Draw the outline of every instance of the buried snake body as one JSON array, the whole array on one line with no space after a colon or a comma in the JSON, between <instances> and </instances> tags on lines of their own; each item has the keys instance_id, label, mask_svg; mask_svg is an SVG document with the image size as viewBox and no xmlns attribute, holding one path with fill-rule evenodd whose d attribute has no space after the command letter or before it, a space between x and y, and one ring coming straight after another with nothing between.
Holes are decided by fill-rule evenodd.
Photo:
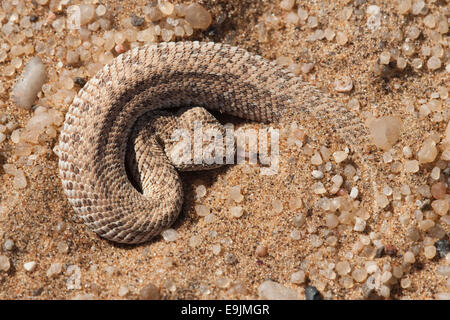
<instances>
[{"instance_id":1,"label":"buried snake body","mask_svg":"<svg viewBox=\"0 0 450 320\"><path fill-rule=\"evenodd\" d=\"M65 194L75 211L89 227L101 236L112 241L123 243L140 243L149 240L171 225L177 217L182 207L183 199L182 185L177 171L164 152L163 147L149 134L144 122L149 112L186 106L197 106L246 119L261 122L278 122L289 113L300 115L303 120L314 117L322 122L342 138L356 151L360 148L362 139L367 136L364 126L355 115L320 91L274 63L236 47L217 43L187 42L157 44L136 48L119 56L106 66L81 89L67 112L58 147L60 177ZM163 128L186 125L197 119L197 114L186 113L184 120L180 121L175 116L166 118ZM128 165L129 142L133 143L134 165ZM130 171L142 190L138 191L127 176ZM369 173L363 159L363 174Z\"/></svg>"}]
</instances>

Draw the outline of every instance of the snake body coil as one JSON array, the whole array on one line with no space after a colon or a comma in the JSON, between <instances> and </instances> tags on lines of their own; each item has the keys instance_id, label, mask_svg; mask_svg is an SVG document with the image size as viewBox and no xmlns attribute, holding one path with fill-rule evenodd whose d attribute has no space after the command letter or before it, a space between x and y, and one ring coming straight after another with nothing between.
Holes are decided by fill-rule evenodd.
<instances>
[{"instance_id":1,"label":"snake body coil","mask_svg":"<svg viewBox=\"0 0 450 320\"><path fill-rule=\"evenodd\" d=\"M147 181L140 193L129 181L125 161L129 138L136 121L149 111L192 105L214 110L246 119L264 122L277 121L285 111L295 109L303 114L323 118L337 132L343 134L350 143L358 144L359 140L354 138L355 131L346 136L344 129L352 127L364 130L358 120L341 106L336 105L318 90L304 83L281 67L242 49L223 44L194 42L156 44L134 49L115 58L111 64L107 65L81 89L67 112L59 143L59 166L63 189L76 213L83 218L86 224L101 236L110 240L123 243L139 243L150 239L172 224L181 210L183 199L183 191L178 173L168 161L162 150L153 146L148 150L137 148L136 158L151 156L145 162L142 181ZM332 119L338 116L340 120Z\"/></svg>"}]
</instances>

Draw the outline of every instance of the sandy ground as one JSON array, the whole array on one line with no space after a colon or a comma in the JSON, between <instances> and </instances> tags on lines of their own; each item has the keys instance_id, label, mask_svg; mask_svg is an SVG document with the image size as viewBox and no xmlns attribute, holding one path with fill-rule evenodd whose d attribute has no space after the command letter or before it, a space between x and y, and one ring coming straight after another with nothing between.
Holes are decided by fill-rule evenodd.
<instances>
[{"instance_id":1,"label":"sandy ground","mask_svg":"<svg viewBox=\"0 0 450 320\"><path fill-rule=\"evenodd\" d=\"M363 297L360 283L355 282L351 288L344 288L339 281L340 275L331 280L316 273L332 262L339 262L349 252L360 234L351 230L331 231L338 239L338 244L333 248L325 243L317 249L311 243L311 234L325 239L329 231L325 225L325 214L316 204L319 197L311 192L312 183L310 157L302 148L289 148L282 138L280 174L270 177L260 176L258 167L238 165L208 172L183 174L186 193L185 207L174 227L179 237L175 242L167 242L160 237L138 246L118 245L101 239L76 218L62 191L57 169L57 157L51 150L56 143L56 139L48 144L48 151L30 166L22 165L29 185L23 190L14 190L12 178L2 172L0 187L0 244L11 238L16 246L11 252L1 248L0 253L9 257L12 266L8 272L0 272L0 299L68 299L89 294L98 299L138 298L140 290L150 282L160 287L163 299L241 299L258 298L257 288L265 280L270 279L294 289L303 297L304 285L290 284L290 277L293 272L303 269L313 285L317 286L325 297L331 299L359 299ZM395 114L402 118L404 126L399 142L394 146L398 159L402 159L401 150L407 145L417 152L425 136L433 132L443 134L447 121L433 122L428 119L422 120L406 112L402 100L407 97L415 101L426 99L449 79L444 67L437 71L407 69L385 80L373 72L372 67L384 47L400 46L381 37L381 32L370 32L365 27L367 2L357 6L351 1L311 1L302 5L312 14L323 10L319 20L322 25L347 34L349 38L347 45L338 45L335 40L306 41L306 36L312 33L307 28L284 25L278 29L269 28L269 42L260 42L255 25L269 12L281 17L286 13L278 7L278 1L210 0L200 2L211 12L215 20L211 28L203 32L196 32L190 39L224 42L239 46L268 59L289 56L299 63L314 62L314 70L301 76L345 104L351 98L357 98L362 105L358 113L363 122L363 112L368 111L377 116ZM380 267L386 262L393 266L403 264L403 254L416 244L407 239L407 228L398 222L401 215L408 214L413 221L413 204L404 203L400 207L371 214L366 233L374 231L382 233L382 242L397 247L397 255L375 259ZM407 274L412 283L409 289L401 289L398 284L391 287L391 297L397 299L432 299L437 292L446 292L446 278L436 273L436 268L445 264L445 259L426 260L422 253ZM427 182L432 165L423 167L418 174L391 174L388 164L383 163L381 150L369 145L377 167L377 183L381 186L387 183L392 187L407 183L413 188ZM346 146L336 137L330 137L321 123L311 123L307 135L314 138L310 144L314 149L326 144L332 150L341 150ZM383 15L383 30L392 32L409 21L396 13L389 1L369 1L381 8ZM245 214L239 219L232 219L229 214L228 187L241 184ZM111 5L118 20L132 13L141 14L146 1L102 1ZM6 92L0 99L1 110L23 126L30 117L30 112L18 109ZM355 87L349 94L335 93L333 83L338 76L351 76ZM306 213L309 209L310 213L300 230L300 240L292 240L290 235L294 228L292 221L299 211ZM67 289L67 282L70 276L67 271L70 265L79 266L81 273L81 286L76 289ZM195 214L194 207L197 203L209 206L217 218L209 224ZM15 163L12 143L7 141L1 145L0 163ZM344 23L337 18L346 4L363 11L362 15L355 15ZM62 275L49 279L46 274L51 263L63 263ZM306 204L299 210L289 210L287 200L300 195ZM195 200L195 187L198 183L206 186L208 194L200 200ZM353 269L364 264L368 259L356 254L349 261ZM285 209L277 215L272 210L272 199L281 199ZM268 247L267 257L256 257L255 248L260 244ZM24 271L23 263L36 260L36 270L31 273ZM190 247L189 240L194 235L203 239L197 247ZM56 248L63 241L69 246L68 252L62 253ZM41 17L47 16L48 8L40 8L34 13ZM130 292L123 297L119 297L119 288L125 285ZM212 245L221 244L221 254L212 253ZM5 87L9 89L14 80L2 77ZM362 190L361 199L371 201L372 195ZM223 289L219 284L225 278L232 283ZM35 36L43 39L49 35L47 30ZM61 221L66 225L63 231L56 230ZM51 34L58 41L63 41L64 36ZM245 289L232 291L236 283ZM448 225L442 225L448 235ZM218 25L218 17L225 20Z\"/></svg>"}]
</instances>

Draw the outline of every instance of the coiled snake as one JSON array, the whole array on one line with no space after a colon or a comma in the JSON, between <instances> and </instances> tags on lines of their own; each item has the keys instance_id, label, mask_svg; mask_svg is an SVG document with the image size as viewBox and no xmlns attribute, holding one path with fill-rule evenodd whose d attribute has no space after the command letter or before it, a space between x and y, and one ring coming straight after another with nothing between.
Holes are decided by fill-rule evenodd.
<instances>
[{"instance_id":1,"label":"coiled snake","mask_svg":"<svg viewBox=\"0 0 450 320\"><path fill-rule=\"evenodd\" d=\"M356 151L360 148L361 140L366 136L365 129L357 117L323 93L299 79L280 66L233 46L216 43L188 42L154 44L137 48L120 55L107 65L81 89L67 112L59 143L59 168L64 192L75 211L87 225L104 238L121 243L139 243L150 239L172 224L180 212L183 201L182 185L177 171L169 161L158 141L146 136L146 130L134 129L138 120L150 111L187 106L198 106L250 120L261 122L276 122L287 113L294 112L304 118L316 117L338 134ZM126 164L128 145L133 134L136 166L129 169ZM128 177L128 170L138 174L142 190L138 190ZM173 117L169 117L164 126L184 125ZM196 115L188 114L183 121L187 122Z\"/></svg>"}]
</instances>

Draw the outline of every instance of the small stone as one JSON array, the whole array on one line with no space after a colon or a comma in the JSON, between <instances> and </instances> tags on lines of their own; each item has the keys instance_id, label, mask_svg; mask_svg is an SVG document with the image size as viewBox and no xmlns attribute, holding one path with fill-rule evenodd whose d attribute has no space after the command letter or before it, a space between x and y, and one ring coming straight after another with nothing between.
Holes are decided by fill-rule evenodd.
<instances>
[{"instance_id":1,"label":"small stone","mask_svg":"<svg viewBox=\"0 0 450 320\"><path fill-rule=\"evenodd\" d=\"M226 264L232 265L236 263L237 263L237 258L231 253L227 253L225 256L224 260Z\"/></svg>"},{"instance_id":2,"label":"small stone","mask_svg":"<svg viewBox=\"0 0 450 320\"><path fill-rule=\"evenodd\" d=\"M229 191L229 195L230 199L231 199L238 203L242 202L242 201L244 198L242 194L241 193L241 189L240 185L235 186L231 187L230 187Z\"/></svg>"},{"instance_id":3,"label":"small stone","mask_svg":"<svg viewBox=\"0 0 450 320\"><path fill-rule=\"evenodd\" d=\"M178 238L178 232L176 230L172 229L166 229L161 233L165 241L168 242L176 241Z\"/></svg>"},{"instance_id":4,"label":"small stone","mask_svg":"<svg viewBox=\"0 0 450 320\"><path fill-rule=\"evenodd\" d=\"M415 160L407 160L405 163L405 171L408 173L415 173L419 171L419 161Z\"/></svg>"},{"instance_id":5,"label":"small stone","mask_svg":"<svg viewBox=\"0 0 450 320\"><path fill-rule=\"evenodd\" d=\"M57 245L57 249L59 253L64 254L68 252L69 251L69 247L67 243L63 241L59 241Z\"/></svg>"},{"instance_id":6,"label":"small stone","mask_svg":"<svg viewBox=\"0 0 450 320\"><path fill-rule=\"evenodd\" d=\"M388 198L383 194L378 193L375 195L375 199L377 204L380 209L383 209L388 206L390 202Z\"/></svg>"},{"instance_id":7,"label":"small stone","mask_svg":"<svg viewBox=\"0 0 450 320\"><path fill-rule=\"evenodd\" d=\"M231 216L235 218L240 218L243 214L243 208L240 206L234 206L236 207L232 207L229 209L230 211Z\"/></svg>"},{"instance_id":8,"label":"small stone","mask_svg":"<svg viewBox=\"0 0 450 320\"><path fill-rule=\"evenodd\" d=\"M140 290L140 299L143 300L159 300L160 298L161 297L159 288L157 287L153 284L149 284Z\"/></svg>"},{"instance_id":9,"label":"small stone","mask_svg":"<svg viewBox=\"0 0 450 320\"><path fill-rule=\"evenodd\" d=\"M431 245L432 246L428 246L424 247L424 254L427 259L433 259L435 256L437 251L435 246Z\"/></svg>"},{"instance_id":10,"label":"small stone","mask_svg":"<svg viewBox=\"0 0 450 320\"><path fill-rule=\"evenodd\" d=\"M212 18L210 13L203 7L200 4L196 3L191 3L193 4L188 5L185 10L185 16L186 20L193 28L200 29L206 29L210 26L212 22Z\"/></svg>"},{"instance_id":11,"label":"small stone","mask_svg":"<svg viewBox=\"0 0 450 320\"><path fill-rule=\"evenodd\" d=\"M334 214L329 214L327 215L326 224L328 228L334 228L338 226L339 222L339 221L336 215Z\"/></svg>"},{"instance_id":12,"label":"small stone","mask_svg":"<svg viewBox=\"0 0 450 320\"><path fill-rule=\"evenodd\" d=\"M351 271L351 267L349 263L346 261L341 261L336 264L336 270L338 274L342 276L346 275Z\"/></svg>"},{"instance_id":13,"label":"small stone","mask_svg":"<svg viewBox=\"0 0 450 320\"><path fill-rule=\"evenodd\" d=\"M348 41L348 37L346 33L339 31L336 35L336 40L337 44L341 45L345 45ZM349 91L352 89L348 90Z\"/></svg>"},{"instance_id":14,"label":"small stone","mask_svg":"<svg viewBox=\"0 0 450 320\"><path fill-rule=\"evenodd\" d=\"M195 210L197 214L198 215L204 217L210 214L210 209L207 207L203 205L197 205L195 206Z\"/></svg>"},{"instance_id":15,"label":"small stone","mask_svg":"<svg viewBox=\"0 0 450 320\"><path fill-rule=\"evenodd\" d=\"M421 149L419 150L418 155L418 159L420 164L433 162L435 160L438 153L436 146L436 142L432 139L428 139L424 141L424 142Z\"/></svg>"},{"instance_id":16,"label":"small stone","mask_svg":"<svg viewBox=\"0 0 450 320\"><path fill-rule=\"evenodd\" d=\"M261 257L265 257L267 255L268 251L267 247L262 245L258 245L255 252L257 256Z\"/></svg>"},{"instance_id":17,"label":"small stone","mask_svg":"<svg viewBox=\"0 0 450 320\"><path fill-rule=\"evenodd\" d=\"M119 288L118 294L120 297L124 297L125 296L129 293L129 290L127 286L123 285Z\"/></svg>"},{"instance_id":18,"label":"small stone","mask_svg":"<svg viewBox=\"0 0 450 320\"><path fill-rule=\"evenodd\" d=\"M299 240L301 237L301 235L299 231L297 230L293 230L290 235L291 239L294 240Z\"/></svg>"},{"instance_id":19,"label":"small stone","mask_svg":"<svg viewBox=\"0 0 450 320\"><path fill-rule=\"evenodd\" d=\"M314 67L314 63L305 63L303 64L302 64L301 68L301 72L305 74L307 74L311 72Z\"/></svg>"},{"instance_id":20,"label":"small stone","mask_svg":"<svg viewBox=\"0 0 450 320\"><path fill-rule=\"evenodd\" d=\"M81 88L86 84L86 80L84 78L80 77L75 77L74 82L76 84Z\"/></svg>"},{"instance_id":21,"label":"small stone","mask_svg":"<svg viewBox=\"0 0 450 320\"><path fill-rule=\"evenodd\" d=\"M27 262L23 265L25 270L28 272L33 272L35 270L37 263L34 261L30 261L32 262Z\"/></svg>"},{"instance_id":22,"label":"small stone","mask_svg":"<svg viewBox=\"0 0 450 320\"><path fill-rule=\"evenodd\" d=\"M353 82L351 78L347 76L345 77L340 78L342 79L336 79L334 83L334 87L337 92L348 92L352 90L353 88Z\"/></svg>"},{"instance_id":23,"label":"small stone","mask_svg":"<svg viewBox=\"0 0 450 320\"><path fill-rule=\"evenodd\" d=\"M214 255L218 255L222 252L222 248L221 245L217 244L218 245L213 245L212 247L212 251Z\"/></svg>"},{"instance_id":24,"label":"small stone","mask_svg":"<svg viewBox=\"0 0 450 320\"><path fill-rule=\"evenodd\" d=\"M258 288L258 295L260 299L265 300L297 300L299 297L297 291L293 289L284 286L276 282L269 280L265 280Z\"/></svg>"},{"instance_id":25,"label":"small stone","mask_svg":"<svg viewBox=\"0 0 450 320\"><path fill-rule=\"evenodd\" d=\"M294 7L295 3L295 0L282 0L280 3L280 7L285 10L290 10Z\"/></svg>"},{"instance_id":26,"label":"small stone","mask_svg":"<svg viewBox=\"0 0 450 320\"><path fill-rule=\"evenodd\" d=\"M386 51L383 51L380 56L380 63L385 65L389 64L391 56L390 52Z\"/></svg>"},{"instance_id":27,"label":"small stone","mask_svg":"<svg viewBox=\"0 0 450 320\"><path fill-rule=\"evenodd\" d=\"M413 253L410 251L409 251L404 254L404 262L407 263L411 264L415 262L415 258Z\"/></svg>"},{"instance_id":28,"label":"small stone","mask_svg":"<svg viewBox=\"0 0 450 320\"><path fill-rule=\"evenodd\" d=\"M403 15L409 14L407 13L410 12L412 3L411 4L411 0L399 0L397 6L398 12Z\"/></svg>"},{"instance_id":29,"label":"small stone","mask_svg":"<svg viewBox=\"0 0 450 320\"><path fill-rule=\"evenodd\" d=\"M323 184L324 183L318 182L312 185L313 192L317 194L325 194L326 192L326 190Z\"/></svg>"},{"instance_id":30,"label":"small stone","mask_svg":"<svg viewBox=\"0 0 450 320\"><path fill-rule=\"evenodd\" d=\"M307 286L305 289L305 299L308 300L322 300L322 297L319 291L316 287L312 286Z\"/></svg>"},{"instance_id":31,"label":"small stone","mask_svg":"<svg viewBox=\"0 0 450 320\"><path fill-rule=\"evenodd\" d=\"M45 67L40 58L38 57L34 57L27 63L21 76L21 78L14 87L13 92L14 99L16 104L20 107L26 109L30 109L34 102L46 79Z\"/></svg>"},{"instance_id":32,"label":"small stone","mask_svg":"<svg viewBox=\"0 0 450 320\"><path fill-rule=\"evenodd\" d=\"M306 221L306 219L305 215L301 214L300 214L296 216L295 216L293 220L293 225L298 228L299 227L303 226Z\"/></svg>"},{"instance_id":33,"label":"small stone","mask_svg":"<svg viewBox=\"0 0 450 320\"><path fill-rule=\"evenodd\" d=\"M352 278L356 281L361 283L362 282L367 278L367 271L363 268L357 268L353 270L352 274Z\"/></svg>"},{"instance_id":34,"label":"small stone","mask_svg":"<svg viewBox=\"0 0 450 320\"><path fill-rule=\"evenodd\" d=\"M298 196L294 196L289 200L288 205L289 209L293 211L301 208L303 204L302 198Z\"/></svg>"},{"instance_id":35,"label":"small stone","mask_svg":"<svg viewBox=\"0 0 450 320\"><path fill-rule=\"evenodd\" d=\"M438 253L440 258L444 258L449 254L450 250L450 243L448 240L444 239L439 239L441 240L436 241L434 245L436 248L437 253Z\"/></svg>"},{"instance_id":36,"label":"small stone","mask_svg":"<svg viewBox=\"0 0 450 320\"><path fill-rule=\"evenodd\" d=\"M324 175L322 171L318 170L314 170L312 171L312 175L315 179L319 179L323 178Z\"/></svg>"},{"instance_id":37,"label":"small stone","mask_svg":"<svg viewBox=\"0 0 450 320\"><path fill-rule=\"evenodd\" d=\"M438 57L432 56L432 57L428 59L427 63L427 67L431 70L435 70L439 69L442 65L441 61Z\"/></svg>"},{"instance_id":38,"label":"small stone","mask_svg":"<svg viewBox=\"0 0 450 320\"><path fill-rule=\"evenodd\" d=\"M12 251L14 248L14 243L11 239L7 239L4 243L3 247L4 249L4 250L8 251Z\"/></svg>"},{"instance_id":39,"label":"small stone","mask_svg":"<svg viewBox=\"0 0 450 320\"><path fill-rule=\"evenodd\" d=\"M272 203L273 211L278 214L282 212L283 210L283 205L282 201L281 201L277 199L273 200Z\"/></svg>"},{"instance_id":40,"label":"small stone","mask_svg":"<svg viewBox=\"0 0 450 320\"><path fill-rule=\"evenodd\" d=\"M449 210L449 201L446 200L448 199L444 199L442 200L436 200L431 203L431 206L433 209L438 215L445 216Z\"/></svg>"},{"instance_id":41,"label":"small stone","mask_svg":"<svg viewBox=\"0 0 450 320\"><path fill-rule=\"evenodd\" d=\"M366 221L357 217L355 217L355 224L353 230L359 232L363 232L365 230L366 226Z\"/></svg>"},{"instance_id":42,"label":"small stone","mask_svg":"<svg viewBox=\"0 0 450 320\"><path fill-rule=\"evenodd\" d=\"M133 14L131 15L130 16L131 24L135 27L139 27L143 25L145 21L146 20L142 17L137 16Z\"/></svg>"},{"instance_id":43,"label":"small stone","mask_svg":"<svg viewBox=\"0 0 450 320\"><path fill-rule=\"evenodd\" d=\"M366 124L369 128L371 136L375 145L380 148L387 151L396 143L400 135L402 126L402 122L399 117L391 116L386 116L376 119L369 119Z\"/></svg>"},{"instance_id":44,"label":"small stone","mask_svg":"<svg viewBox=\"0 0 450 320\"><path fill-rule=\"evenodd\" d=\"M7 272L10 268L11 265L8 257L3 255L0 255L0 271L2 271Z\"/></svg>"},{"instance_id":45,"label":"small stone","mask_svg":"<svg viewBox=\"0 0 450 320\"><path fill-rule=\"evenodd\" d=\"M348 154L346 152L342 151L337 151L333 153L333 157L336 163L340 163L346 160L348 156Z\"/></svg>"},{"instance_id":46,"label":"small stone","mask_svg":"<svg viewBox=\"0 0 450 320\"><path fill-rule=\"evenodd\" d=\"M304 283L305 279L305 272L301 270L292 274L290 279L291 283L298 284L300 284Z\"/></svg>"},{"instance_id":47,"label":"small stone","mask_svg":"<svg viewBox=\"0 0 450 320\"><path fill-rule=\"evenodd\" d=\"M441 171L442 170L438 167L434 167L431 172L430 175L430 177L434 180L439 180ZM439 192L440 195L441 193L439 189L436 189L435 191L437 196L438 192ZM438 199L437 197L436 199ZM440 185L439 186L440 188ZM445 191L444 192L445 194ZM433 196L434 198L434 195Z\"/></svg>"},{"instance_id":48,"label":"small stone","mask_svg":"<svg viewBox=\"0 0 450 320\"><path fill-rule=\"evenodd\" d=\"M48 278L54 278L60 274L61 274L62 270L62 263L52 263L46 273Z\"/></svg>"},{"instance_id":49,"label":"small stone","mask_svg":"<svg viewBox=\"0 0 450 320\"><path fill-rule=\"evenodd\" d=\"M75 265L72 265L68 266L66 274L70 276L66 279L66 286L68 290L76 290L81 289L81 270L79 266Z\"/></svg>"}]
</instances>

